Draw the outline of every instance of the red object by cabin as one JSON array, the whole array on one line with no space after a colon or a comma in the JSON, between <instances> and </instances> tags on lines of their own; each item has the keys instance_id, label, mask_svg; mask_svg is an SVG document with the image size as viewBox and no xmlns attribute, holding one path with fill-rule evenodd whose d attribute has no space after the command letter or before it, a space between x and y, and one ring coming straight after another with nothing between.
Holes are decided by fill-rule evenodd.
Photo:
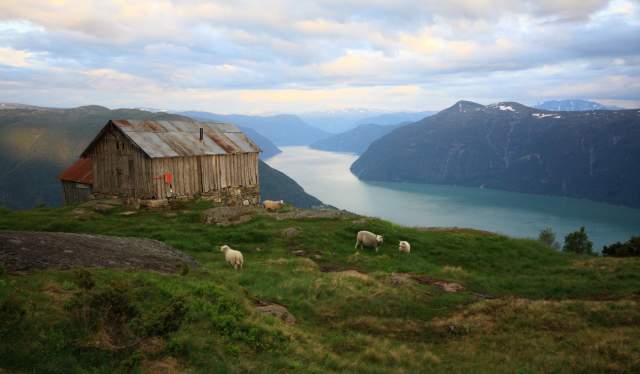
<instances>
[{"instance_id":1,"label":"red object by cabin","mask_svg":"<svg viewBox=\"0 0 640 374\"><path fill-rule=\"evenodd\" d=\"M170 172L165 172L164 175L164 180L166 184L173 184L173 174Z\"/></svg>"}]
</instances>

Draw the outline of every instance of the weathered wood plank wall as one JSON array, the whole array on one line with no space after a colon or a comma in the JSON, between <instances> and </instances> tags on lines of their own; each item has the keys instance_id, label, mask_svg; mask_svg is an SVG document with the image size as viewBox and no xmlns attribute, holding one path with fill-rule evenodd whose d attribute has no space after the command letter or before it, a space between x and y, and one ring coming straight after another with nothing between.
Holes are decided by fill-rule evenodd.
<instances>
[{"instance_id":1,"label":"weathered wood plank wall","mask_svg":"<svg viewBox=\"0 0 640 374\"><path fill-rule=\"evenodd\" d=\"M75 204L80 203L86 201L88 197L92 190L90 186L77 183L76 182L62 181L64 200L65 204Z\"/></svg>"},{"instance_id":2,"label":"weathered wood plank wall","mask_svg":"<svg viewBox=\"0 0 640 374\"><path fill-rule=\"evenodd\" d=\"M196 194L203 194L229 187L238 186L254 186L258 184L258 153L253 153L241 154L187 157L161 158L152 160L154 175L161 176L168 172L173 174L174 179L172 186L167 185L162 178L156 178L155 185L157 198L163 199L171 195L170 186L174 195L181 196L192 196Z\"/></svg>"},{"instance_id":3,"label":"weathered wood plank wall","mask_svg":"<svg viewBox=\"0 0 640 374\"><path fill-rule=\"evenodd\" d=\"M229 187L240 186L256 186L258 182L258 153L249 153L190 157L150 158L118 130L111 127L97 143L89 155L93 162L93 192L103 194L108 194L146 199L163 199L169 196L191 196L207 193ZM166 172L173 173L173 185L166 184L163 177Z\"/></svg>"},{"instance_id":4,"label":"weathered wood plank wall","mask_svg":"<svg viewBox=\"0 0 640 374\"><path fill-rule=\"evenodd\" d=\"M93 176L93 191L97 193L144 198L152 198L155 192L152 179L153 175L151 160L145 154L118 131L109 129L91 151L90 156L92 160Z\"/></svg>"}]
</instances>

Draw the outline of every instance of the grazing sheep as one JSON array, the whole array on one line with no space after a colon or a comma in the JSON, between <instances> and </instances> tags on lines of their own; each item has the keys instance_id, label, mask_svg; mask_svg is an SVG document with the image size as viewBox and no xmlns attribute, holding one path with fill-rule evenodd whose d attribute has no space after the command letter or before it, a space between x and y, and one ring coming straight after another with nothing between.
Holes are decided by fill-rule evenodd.
<instances>
[{"instance_id":1,"label":"grazing sheep","mask_svg":"<svg viewBox=\"0 0 640 374\"><path fill-rule=\"evenodd\" d=\"M410 243L406 241L399 241L399 250L400 252L409 253L411 248Z\"/></svg>"},{"instance_id":2,"label":"grazing sheep","mask_svg":"<svg viewBox=\"0 0 640 374\"><path fill-rule=\"evenodd\" d=\"M233 249L226 245L220 246L220 251L224 253L225 257L225 260L229 263L236 269L239 267L242 268L244 260L243 261L243 256L241 252Z\"/></svg>"},{"instance_id":3,"label":"grazing sheep","mask_svg":"<svg viewBox=\"0 0 640 374\"><path fill-rule=\"evenodd\" d=\"M263 204L264 209L269 210L277 210L281 209L284 205L284 201L282 200L277 201L269 200L264 200L262 204Z\"/></svg>"},{"instance_id":4,"label":"grazing sheep","mask_svg":"<svg viewBox=\"0 0 640 374\"><path fill-rule=\"evenodd\" d=\"M383 244L383 236L374 234L374 233L367 231L359 231L357 234L357 239L355 247L357 249L358 247L363 248L364 246L369 247L374 247L377 253L378 249L378 245Z\"/></svg>"}]
</instances>

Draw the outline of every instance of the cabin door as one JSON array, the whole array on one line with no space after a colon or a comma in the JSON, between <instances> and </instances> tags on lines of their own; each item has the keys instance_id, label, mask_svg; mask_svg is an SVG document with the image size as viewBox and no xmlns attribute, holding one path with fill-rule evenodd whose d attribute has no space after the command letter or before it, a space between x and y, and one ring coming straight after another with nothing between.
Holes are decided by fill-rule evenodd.
<instances>
[{"instance_id":1,"label":"cabin door","mask_svg":"<svg viewBox=\"0 0 640 374\"><path fill-rule=\"evenodd\" d=\"M128 159L128 196L131 197L135 197L136 188L136 181L135 164L133 159Z\"/></svg>"},{"instance_id":2,"label":"cabin door","mask_svg":"<svg viewBox=\"0 0 640 374\"><path fill-rule=\"evenodd\" d=\"M197 157L197 179L198 177L197 185L201 194L205 192L204 188L203 173L202 157Z\"/></svg>"}]
</instances>

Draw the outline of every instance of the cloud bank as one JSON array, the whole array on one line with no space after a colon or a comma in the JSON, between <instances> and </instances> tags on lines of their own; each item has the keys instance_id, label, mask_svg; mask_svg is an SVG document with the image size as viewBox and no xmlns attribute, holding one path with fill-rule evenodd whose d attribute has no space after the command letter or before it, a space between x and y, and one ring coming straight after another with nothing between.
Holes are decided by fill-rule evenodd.
<instances>
[{"instance_id":1,"label":"cloud bank","mask_svg":"<svg viewBox=\"0 0 640 374\"><path fill-rule=\"evenodd\" d=\"M255 1L174 1L4 0L0 5L0 100L52 106L99 104L114 107L146 107L207 110L221 112L298 112L355 107L368 107L389 110L438 110L462 98L486 103L504 100L515 100L530 104L546 99L583 98L630 107L640 107L640 5L637 1L569 0L465 0L438 1L328 0L304 2L289 0Z\"/></svg>"}]
</instances>

